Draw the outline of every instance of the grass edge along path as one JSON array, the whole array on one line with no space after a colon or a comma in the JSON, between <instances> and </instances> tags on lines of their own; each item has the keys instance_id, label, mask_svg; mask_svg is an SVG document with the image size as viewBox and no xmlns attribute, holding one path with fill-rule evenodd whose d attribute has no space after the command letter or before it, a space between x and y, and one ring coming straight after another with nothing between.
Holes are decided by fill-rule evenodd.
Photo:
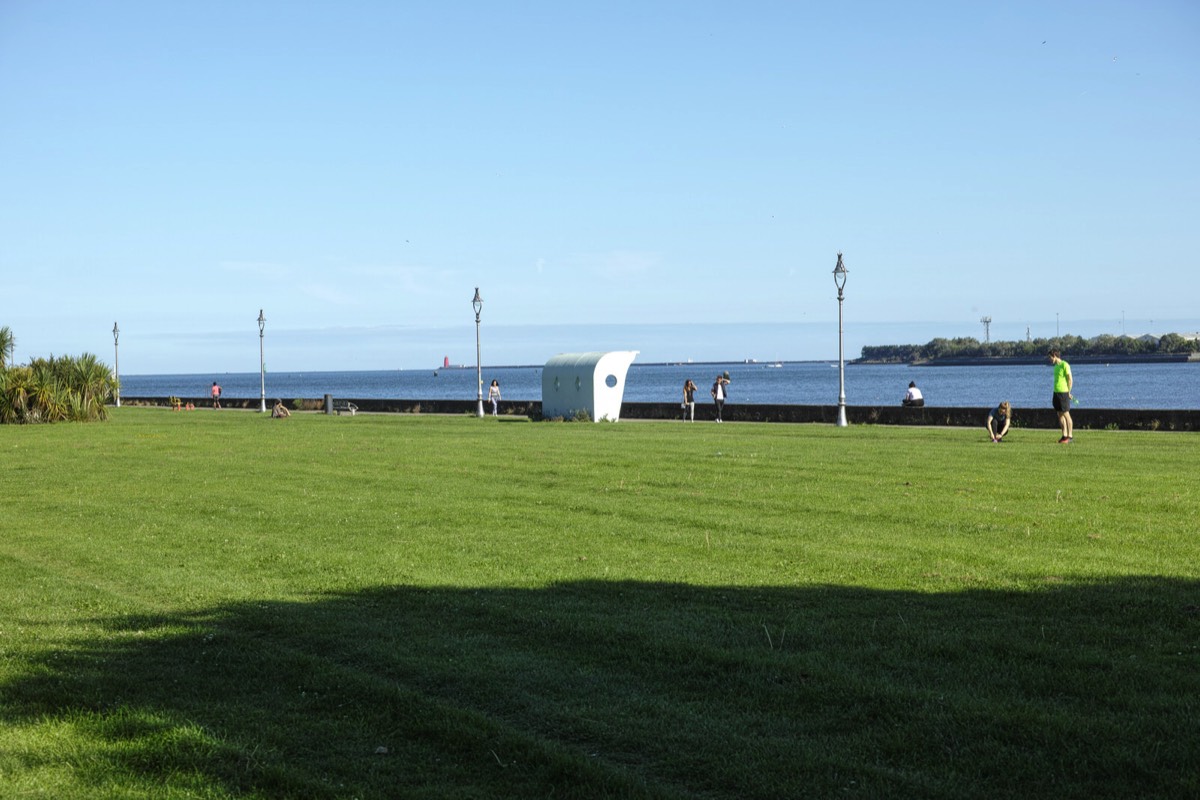
<instances>
[{"instance_id":1,"label":"grass edge along path","mask_svg":"<svg viewBox=\"0 0 1200 800\"><path fill-rule=\"evenodd\" d=\"M105 425L0 428L0 586L0 794L19 797L777 797L784 796L1065 797L1172 797L1200 793L1200 676L1195 474L1198 452L1193 435L1095 431L1064 448L1024 430L1000 447L967 430L649 423L596 425L420 417L266 419L258 415L121 410Z\"/></svg>"}]
</instances>

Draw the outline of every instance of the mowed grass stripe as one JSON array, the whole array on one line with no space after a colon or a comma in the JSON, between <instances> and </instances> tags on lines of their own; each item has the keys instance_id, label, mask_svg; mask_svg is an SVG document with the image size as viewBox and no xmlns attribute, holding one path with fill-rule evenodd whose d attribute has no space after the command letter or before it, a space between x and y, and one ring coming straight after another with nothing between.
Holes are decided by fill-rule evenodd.
<instances>
[{"instance_id":1,"label":"mowed grass stripe","mask_svg":"<svg viewBox=\"0 0 1200 800\"><path fill-rule=\"evenodd\" d=\"M1172 797L1198 793L1200 677L1196 468L1200 453L1191 434L1088 431L1061 448L1046 431L1015 430L1011 442L993 446L979 430L642 422L590 425L447 417L298 415L279 422L254 413L120 409L107 424L0 428L0 697L0 789L15 796L102 797L761 797L837 795L959 797Z\"/></svg>"}]
</instances>

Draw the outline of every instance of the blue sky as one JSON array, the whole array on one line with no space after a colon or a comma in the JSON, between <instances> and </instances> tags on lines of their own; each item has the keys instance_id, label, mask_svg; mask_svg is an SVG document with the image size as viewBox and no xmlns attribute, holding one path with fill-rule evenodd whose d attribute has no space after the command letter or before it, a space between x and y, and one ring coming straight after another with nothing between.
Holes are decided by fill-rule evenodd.
<instances>
[{"instance_id":1,"label":"blue sky","mask_svg":"<svg viewBox=\"0 0 1200 800\"><path fill-rule=\"evenodd\" d=\"M267 362L272 369L374 369L474 361L473 287L482 290L485 363L540 363L563 349L640 349L643 359L837 358L837 304L831 274L839 250L850 270L845 306L847 355L866 345L985 333L979 318L992 316L992 338L1109 333L1200 327L1200 5L1193 2L830 3L588 2L105 2L3 0L0 10L0 318L17 336L17 358L89 351L111 361L113 320L121 326L120 368L124 373L258 371L258 310L265 310Z\"/></svg>"}]
</instances>

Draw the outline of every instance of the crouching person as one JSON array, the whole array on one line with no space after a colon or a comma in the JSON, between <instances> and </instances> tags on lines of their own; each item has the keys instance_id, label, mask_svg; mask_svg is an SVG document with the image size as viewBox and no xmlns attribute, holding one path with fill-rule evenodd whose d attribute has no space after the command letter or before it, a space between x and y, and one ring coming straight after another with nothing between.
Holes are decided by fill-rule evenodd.
<instances>
[{"instance_id":1,"label":"crouching person","mask_svg":"<svg viewBox=\"0 0 1200 800\"><path fill-rule=\"evenodd\" d=\"M1003 401L988 414L986 425L991 440L997 443L1001 442L1009 430L1011 419L1011 407L1009 401Z\"/></svg>"}]
</instances>

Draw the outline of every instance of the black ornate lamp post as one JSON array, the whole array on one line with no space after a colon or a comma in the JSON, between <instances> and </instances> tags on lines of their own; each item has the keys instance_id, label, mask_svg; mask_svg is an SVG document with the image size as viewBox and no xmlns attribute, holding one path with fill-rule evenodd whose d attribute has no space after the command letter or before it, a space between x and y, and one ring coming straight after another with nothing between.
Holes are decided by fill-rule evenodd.
<instances>
[{"instance_id":1,"label":"black ornate lamp post","mask_svg":"<svg viewBox=\"0 0 1200 800\"><path fill-rule=\"evenodd\" d=\"M839 314L839 390L837 427L848 427L845 408L844 354L843 306L844 290L848 271L844 265L842 253L838 252L837 263L833 271L834 279L838 292Z\"/></svg>"},{"instance_id":2,"label":"black ornate lamp post","mask_svg":"<svg viewBox=\"0 0 1200 800\"><path fill-rule=\"evenodd\" d=\"M257 319L260 335L260 413L266 413L265 400L265 370L264 347L263 343L266 319L261 308Z\"/></svg>"},{"instance_id":3,"label":"black ornate lamp post","mask_svg":"<svg viewBox=\"0 0 1200 800\"><path fill-rule=\"evenodd\" d=\"M115 402L118 409L121 405L120 398L119 357L119 349L118 345L119 335L118 323L114 322L114 326L112 331L114 339L114 377L116 385L115 392Z\"/></svg>"},{"instance_id":4,"label":"black ornate lamp post","mask_svg":"<svg viewBox=\"0 0 1200 800\"><path fill-rule=\"evenodd\" d=\"M472 306L475 313L476 333L477 355L477 409L476 416L480 418L484 417L482 390L480 335L480 318L483 301L477 286L472 302Z\"/></svg>"}]
</instances>

